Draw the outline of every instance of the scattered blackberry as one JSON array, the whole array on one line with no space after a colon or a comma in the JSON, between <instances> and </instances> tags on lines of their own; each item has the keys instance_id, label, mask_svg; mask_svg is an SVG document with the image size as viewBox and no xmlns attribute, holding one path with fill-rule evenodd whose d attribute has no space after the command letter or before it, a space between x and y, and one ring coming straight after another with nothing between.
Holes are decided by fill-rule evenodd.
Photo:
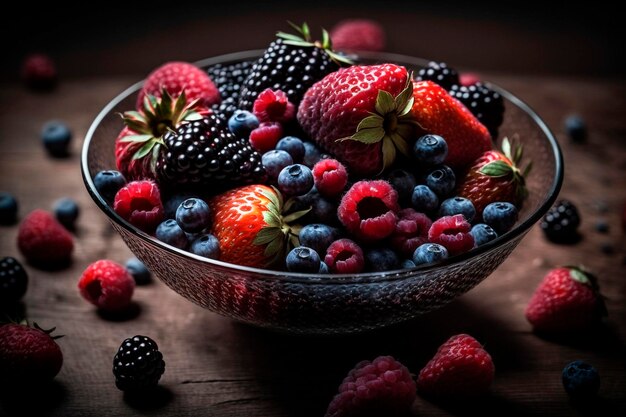
<instances>
[{"instance_id":1,"label":"scattered blackberry","mask_svg":"<svg viewBox=\"0 0 626 417\"><path fill-rule=\"evenodd\" d=\"M297 106L308 88L329 73L338 70L340 63L352 63L347 58L332 51L329 36L325 33L324 42L312 42L308 26L304 23L301 27L294 26L301 36L299 36L278 32L278 39L271 43L261 58L256 61L242 87L239 99L239 108L246 110L251 110L254 102L258 95L267 88L274 90L281 90L287 95L290 102Z\"/></svg>"},{"instance_id":2,"label":"scattered blackberry","mask_svg":"<svg viewBox=\"0 0 626 417\"><path fill-rule=\"evenodd\" d=\"M419 70L417 76L417 80L420 81L430 80L436 83L445 89L450 90L453 85L459 84L459 77L456 70L447 66L447 64L442 62L438 63L431 60L426 67Z\"/></svg>"},{"instance_id":3,"label":"scattered blackberry","mask_svg":"<svg viewBox=\"0 0 626 417\"><path fill-rule=\"evenodd\" d=\"M0 260L0 303L4 306L17 301L24 295L27 289L28 279L26 272L20 263L15 259L11 257L5 257Z\"/></svg>"},{"instance_id":4,"label":"scattered blackberry","mask_svg":"<svg viewBox=\"0 0 626 417\"><path fill-rule=\"evenodd\" d=\"M493 138L497 138L498 134L498 127L502 124L504 111L504 101L500 94L481 83L477 83L469 86L453 85L449 90L449 94L463 103L478 119L483 124L487 127Z\"/></svg>"},{"instance_id":5,"label":"scattered blackberry","mask_svg":"<svg viewBox=\"0 0 626 417\"><path fill-rule=\"evenodd\" d=\"M151 339L145 336L137 335L122 342L113 361L113 371L117 388L123 391L130 391L134 392L147 390L156 386L165 369L165 363L161 352L159 352L157 344Z\"/></svg>"},{"instance_id":6,"label":"scattered blackberry","mask_svg":"<svg viewBox=\"0 0 626 417\"><path fill-rule=\"evenodd\" d=\"M239 93L244 82L254 62L252 61L245 61L232 64L217 64L207 69L208 74L218 88L220 95L222 99L221 103L212 106L213 111L220 115L224 120L228 120L238 107Z\"/></svg>"},{"instance_id":7,"label":"scattered blackberry","mask_svg":"<svg viewBox=\"0 0 626 417\"><path fill-rule=\"evenodd\" d=\"M551 208L541 221L540 226L549 240L559 243L575 242L577 235L577 229L580 224L580 217L577 209L571 201L561 200L555 206Z\"/></svg>"},{"instance_id":8,"label":"scattered blackberry","mask_svg":"<svg viewBox=\"0 0 626 417\"><path fill-rule=\"evenodd\" d=\"M215 184L215 182L242 183L260 182L266 175L261 161L261 155L252 149L247 140L233 136L219 117L212 114L203 119L194 121L181 126L175 131L168 132L163 138L166 150L160 154L156 164L156 168L161 178L170 183L181 185Z\"/></svg>"}]
</instances>

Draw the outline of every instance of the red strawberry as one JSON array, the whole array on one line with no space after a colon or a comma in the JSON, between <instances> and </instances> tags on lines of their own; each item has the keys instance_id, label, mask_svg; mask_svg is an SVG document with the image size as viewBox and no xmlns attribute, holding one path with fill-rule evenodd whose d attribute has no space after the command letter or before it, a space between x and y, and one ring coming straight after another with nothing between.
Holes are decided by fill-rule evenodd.
<instances>
[{"instance_id":1,"label":"red strawberry","mask_svg":"<svg viewBox=\"0 0 626 417\"><path fill-rule=\"evenodd\" d=\"M457 187L457 195L471 200L478 214L481 215L484 208L489 204L496 201L509 202L519 207L526 196L525 178L530 171L532 164L528 164L523 173L518 167L522 157L522 149L520 145L516 147L512 156L510 142L505 138L502 145L504 153L494 150L486 151L475 161L467 172L459 181Z\"/></svg>"},{"instance_id":2,"label":"red strawberry","mask_svg":"<svg viewBox=\"0 0 626 417\"><path fill-rule=\"evenodd\" d=\"M485 393L493 381L495 368L491 357L477 340L466 334L460 334L450 338L439 348L435 355L420 372L417 381L418 392L437 398L462 398L473 397Z\"/></svg>"},{"instance_id":3,"label":"red strawberry","mask_svg":"<svg viewBox=\"0 0 626 417\"><path fill-rule=\"evenodd\" d=\"M36 324L32 327L14 323L0 326L0 379L10 382L18 380L30 383L50 380L56 376L62 367L63 361L62 351L54 339L61 337L51 337L50 333L55 329L44 331Z\"/></svg>"},{"instance_id":4,"label":"red strawberry","mask_svg":"<svg viewBox=\"0 0 626 417\"><path fill-rule=\"evenodd\" d=\"M142 109L145 95L151 95L160 97L163 90L167 91L172 97L177 97L184 91L189 99L193 101L198 101L205 107L209 108L214 104L219 104L221 100L219 91L207 73L194 65L186 62L169 62L159 67L149 74L138 96L136 105L137 109Z\"/></svg>"},{"instance_id":5,"label":"red strawberry","mask_svg":"<svg viewBox=\"0 0 626 417\"><path fill-rule=\"evenodd\" d=\"M599 321L606 313L606 308L603 299L599 293L599 289L596 278L589 273L575 267L561 267L549 271L535 291L528 304L525 313L527 319L533 326L535 330L542 332L565 332L581 330Z\"/></svg>"},{"instance_id":6,"label":"red strawberry","mask_svg":"<svg viewBox=\"0 0 626 417\"><path fill-rule=\"evenodd\" d=\"M42 264L62 264L70 259L73 249L73 237L50 213L40 209L36 209L27 216L21 223L18 232L17 243L22 254L31 262Z\"/></svg>"},{"instance_id":7,"label":"red strawberry","mask_svg":"<svg viewBox=\"0 0 626 417\"><path fill-rule=\"evenodd\" d=\"M379 173L394 162L397 149L406 155L410 155L410 147L407 141L414 136L415 126L410 110L413 101L409 74L405 68L392 64L366 66L353 66L331 73L315 84L307 91L298 109L298 121L306 133L320 145L345 165L349 172L358 175L370 175Z\"/></svg>"},{"instance_id":8,"label":"red strawberry","mask_svg":"<svg viewBox=\"0 0 626 417\"><path fill-rule=\"evenodd\" d=\"M445 89L430 81L413 82L413 93L414 101L412 110L413 116L422 129L428 133L440 135L446 140L448 147L448 154L444 163L454 168L462 168L467 166L477 159L481 154L491 148L491 137L486 127L461 103L449 95Z\"/></svg>"}]
</instances>

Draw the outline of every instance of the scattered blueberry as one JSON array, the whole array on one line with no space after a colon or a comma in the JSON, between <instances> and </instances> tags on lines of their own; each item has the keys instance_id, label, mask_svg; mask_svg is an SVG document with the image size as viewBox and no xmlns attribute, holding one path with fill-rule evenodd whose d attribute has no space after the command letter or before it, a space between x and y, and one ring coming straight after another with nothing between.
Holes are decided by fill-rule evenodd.
<instances>
[{"instance_id":1,"label":"scattered blueberry","mask_svg":"<svg viewBox=\"0 0 626 417\"><path fill-rule=\"evenodd\" d=\"M277 183L280 191L287 196L298 196L306 194L313 188L314 182L314 178L311 169L304 165L300 164L293 164L282 169L278 177Z\"/></svg>"},{"instance_id":2,"label":"scattered blueberry","mask_svg":"<svg viewBox=\"0 0 626 417\"><path fill-rule=\"evenodd\" d=\"M422 165L432 166L442 164L446 158L448 153L448 147L446 142L443 137L436 135L429 134L421 137L416 141L413 150L414 155L418 163Z\"/></svg>"},{"instance_id":3,"label":"scattered blueberry","mask_svg":"<svg viewBox=\"0 0 626 417\"><path fill-rule=\"evenodd\" d=\"M487 205L483 211L483 221L494 229L499 236L511 229L517 220L518 216L517 208L513 204L506 202L494 202Z\"/></svg>"},{"instance_id":4,"label":"scattered blueberry","mask_svg":"<svg viewBox=\"0 0 626 417\"><path fill-rule=\"evenodd\" d=\"M470 232L474 239L475 244L477 247L482 245L497 238L497 234L492 227L484 223L480 223L473 226Z\"/></svg>"},{"instance_id":5,"label":"scattered blueberry","mask_svg":"<svg viewBox=\"0 0 626 417\"><path fill-rule=\"evenodd\" d=\"M0 192L0 224L7 225L13 224L17 221L18 204L17 200L12 194L5 192Z\"/></svg>"},{"instance_id":6,"label":"scattered blueberry","mask_svg":"<svg viewBox=\"0 0 626 417\"><path fill-rule=\"evenodd\" d=\"M587 127L585 122L580 116L576 115L571 115L566 118L565 123L565 128L568 135L573 142L580 143L584 142L587 138Z\"/></svg>"},{"instance_id":7,"label":"scattered blueberry","mask_svg":"<svg viewBox=\"0 0 626 417\"><path fill-rule=\"evenodd\" d=\"M286 258L286 266L288 271L295 272L303 272L318 273L320 270L320 265L321 261L318 253L314 249L303 246L299 246L290 251Z\"/></svg>"},{"instance_id":8,"label":"scattered blueberry","mask_svg":"<svg viewBox=\"0 0 626 417\"><path fill-rule=\"evenodd\" d=\"M376 248L366 251L365 254L366 266L369 271L376 272L380 272L394 270L398 269L400 265L400 260L395 252L388 248Z\"/></svg>"},{"instance_id":9,"label":"scattered blueberry","mask_svg":"<svg viewBox=\"0 0 626 417\"><path fill-rule=\"evenodd\" d=\"M324 274L329 274L330 272L328 267L326 263L322 261L321 260L320 265L319 272L317 273Z\"/></svg>"},{"instance_id":10,"label":"scattered blueberry","mask_svg":"<svg viewBox=\"0 0 626 417\"><path fill-rule=\"evenodd\" d=\"M424 185L417 185L413 191L411 200L412 204L416 211L423 213L431 213L435 211L439 205L439 200L437 196L428 186Z\"/></svg>"},{"instance_id":11,"label":"scattered blueberry","mask_svg":"<svg viewBox=\"0 0 626 417\"><path fill-rule=\"evenodd\" d=\"M125 267L134 279L137 285L143 285L147 284L151 282L152 276L150 271L145 265L145 264L138 259L134 257L127 260Z\"/></svg>"},{"instance_id":12,"label":"scattered blueberry","mask_svg":"<svg viewBox=\"0 0 626 417\"><path fill-rule=\"evenodd\" d=\"M421 265L434 263L448 257L448 252L446 248L438 244L432 243L425 243L417 248L413 254L412 260L416 266Z\"/></svg>"},{"instance_id":13,"label":"scattered blueberry","mask_svg":"<svg viewBox=\"0 0 626 417\"><path fill-rule=\"evenodd\" d=\"M425 183L439 198L447 197L453 190L456 183L456 178L453 170L449 167L445 165L441 165L434 169L427 175Z\"/></svg>"},{"instance_id":14,"label":"scattered blueberry","mask_svg":"<svg viewBox=\"0 0 626 417\"><path fill-rule=\"evenodd\" d=\"M575 400L582 400L592 398L596 396L600 387L600 377L596 368L589 364L580 360L575 360L564 367L562 374L562 381L566 392Z\"/></svg>"},{"instance_id":15,"label":"scattered blueberry","mask_svg":"<svg viewBox=\"0 0 626 417\"><path fill-rule=\"evenodd\" d=\"M238 110L229 118L228 123L228 127L231 132L236 136L242 138L247 138L252 130L258 127L260 123L256 116L252 113L248 111L242 110Z\"/></svg>"},{"instance_id":16,"label":"scattered blueberry","mask_svg":"<svg viewBox=\"0 0 626 417\"><path fill-rule=\"evenodd\" d=\"M305 146L302 140L296 137L292 136L286 136L278 141L276 145L275 149L279 150L283 150L289 153L295 163L299 163L303 161L306 151Z\"/></svg>"},{"instance_id":17,"label":"scattered blueberry","mask_svg":"<svg viewBox=\"0 0 626 417\"><path fill-rule=\"evenodd\" d=\"M186 234L177 222L173 219L168 219L159 224L157 228L155 233L155 237L162 242L181 249L185 249L188 245L189 240Z\"/></svg>"},{"instance_id":18,"label":"scattered blueberry","mask_svg":"<svg viewBox=\"0 0 626 417\"><path fill-rule=\"evenodd\" d=\"M303 226L299 234L299 238L301 246L309 247L315 250L319 254L324 255L328 247L334 241L338 238L337 231L336 229L325 224L314 223Z\"/></svg>"},{"instance_id":19,"label":"scattered blueberry","mask_svg":"<svg viewBox=\"0 0 626 417\"><path fill-rule=\"evenodd\" d=\"M200 198L189 198L181 203L176 212L176 222L179 224L180 228L186 232L193 233L200 232L209 226L210 218L210 210L208 204Z\"/></svg>"},{"instance_id":20,"label":"scattered blueberry","mask_svg":"<svg viewBox=\"0 0 626 417\"><path fill-rule=\"evenodd\" d=\"M270 181L276 182L278 176L283 169L288 166L294 163L292 158L290 154L283 150L278 150L274 149L267 152L262 155L262 163L265 169L267 174Z\"/></svg>"},{"instance_id":21,"label":"scattered blueberry","mask_svg":"<svg viewBox=\"0 0 626 417\"><path fill-rule=\"evenodd\" d=\"M76 221L79 216L80 211L77 203L73 200L69 198L63 198L56 201L53 207L53 211L57 220L68 230L74 230Z\"/></svg>"},{"instance_id":22,"label":"scattered blueberry","mask_svg":"<svg viewBox=\"0 0 626 417\"><path fill-rule=\"evenodd\" d=\"M396 169L388 173L387 180L398 193L399 202L402 206L407 205L411 200L414 188L417 184L415 176L411 173L402 169Z\"/></svg>"},{"instance_id":23,"label":"scattered blueberry","mask_svg":"<svg viewBox=\"0 0 626 417\"><path fill-rule=\"evenodd\" d=\"M210 234L204 234L195 239L191 244L190 250L194 254L208 258L215 259L219 259L220 251L219 243L218 239L214 236Z\"/></svg>"},{"instance_id":24,"label":"scattered blueberry","mask_svg":"<svg viewBox=\"0 0 626 417\"><path fill-rule=\"evenodd\" d=\"M41 133L41 138L44 145L49 154L54 157L64 157L68 155L69 151L69 145L72 138L72 134L68 126L64 123L60 121L50 121L45 124Z\"/></svg>"},{"instance_id":25,"label":"scattered blueberry","mask_svg":"<svg viewBox=\"0 0 626 417\"><path fill-rule=\"evenodd\" d=\"M119 171L113 170L105 170L97 173L93 180L95 188L107 203L112 204L118 191L126 185L126 179Z\"/></svg>"},{"instance_id":26,"label":"scattered blueberry","mask_svg":"<svg viewBox=\"0 0 626 417\"><path fill-rule=\"evenodd\" d=\"M303 141L303 146L304 144L305 151L302 163L312 169L317 162L322 159L322 154L320 150L313 142L307 141Z\"/></svg>"},{"instance_id":27,"label":"scattered blueberry","mask_svg":"<svg viewBox=\"0 0 626 417\"><path fill-rule=\"evenodd\" d=\"M404 269L410 269L415 267L416 266L412 259L404 259L401 263L401 268Z\"/></svg>"},{"instance_id":28,"label":"scattered blueberry","mask_svg":"<svg viewBox=\"0 0 626 417\"><path fill-rule=\"evenodd\" d=\"M603 254L607 255L611 255L615 252L615 248L614 247L611 243L607 242L605 242L600 245L600 249Z\"/></svg>"},{"instance_id":29,"label":"scattered blueberry","mask_svg":"<svg viewBox=\"0 0 626 417\"><path fill-rule=\"evenodd\" d=\"M452 216L458 214L462 214L470 224L476 215L476 211L473 204L470 200L463 197L456 197L450 198L443 201L439 209L439 217L448 216Z\"/></svg>"},{"instance_id":30,"label":"scattered blueberry","mask_svg":"<svg viewBox=\"0 0 626 417\"><path fill-rule=\"evenodd\" d=\"M609 227L608 223L604 220L598 220L595 224L595 229L600 233L608 233L609 231Z\"/></svg>"}]
</instances>

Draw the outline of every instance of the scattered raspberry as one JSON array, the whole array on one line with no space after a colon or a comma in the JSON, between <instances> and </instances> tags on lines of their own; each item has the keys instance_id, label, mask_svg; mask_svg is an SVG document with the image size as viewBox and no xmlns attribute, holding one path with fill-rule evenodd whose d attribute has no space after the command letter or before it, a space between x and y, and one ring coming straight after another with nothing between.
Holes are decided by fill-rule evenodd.
<instances>
[{"instance_id":1,"label":"scattered raspberry","mask_svg":"<svg viewBox=\"0 0 626 417\"><path fill-rule=\"evenodd\" d=\"M21 70L21 78L30 88L42 90L53 88L56 83L57 79L57 72L55 64L49 56L42 54L33 54L25 58L23 62Z\"/></svg>"},{"instance_id":2,"label":"scattered raspberry","mask_svg":"<svg viewBox=\"0 0 626 417\"><path fill-rule=\"evenodd\" d=\"M287 96L283 91L279 90L274 91L268 88L259 94L253 105L253 112L260 122L272 122L285 123L294 119L296 114L295 106L289 101Z\"/></svg>"},{"instance_id":3,"label":"scattered raspberry","mask_svg":"<svg viewBox=\"0 0 626 417\"><path fill-rule=\"evenodd\" d=\"M336 50L356 50L377 52L385 49L386 37L383 27L378 23L372 20L364 19L352 19L342 21L335 25L331 32L331 38L333 46Z\"/></svg>"},{"instance_id":4,"label":"scattered raspberry","mask_svg":"<svg viewBox=\"0 0 626 417\"><path fill-rule=\"evenodd\" d=\"M316 163L313 169L314 181L317 189L324 197L333 197L337 196L344 191L348 180L348 176L346 168L337 160L328 158L330 159L323 159Z\"/></svg>"},{"instance_id":5,"label":"scattered raspberry","mask_svg":"<svg viewBox=\"0 0 626 417\"><path fill-rule=\"evenodd\" d=\"M394 231L391 236L391 244L394 249L408 258L411 258L415 250L421 245L428 242L428 232L432 224L432 222L429 217L422 213L416 212L413 208L402 209L398 214L398 221Z\"/></svg>"},{"instance_id":6,"label":"scattered raspberry","mask_svg":"<svg viewBox=\"0 0 626 417\"><path fill-rule=\"evenodd\" d=\"M387 416L404 415L408 412L416 397L416 384L407 368L391 356L379 356L371 362L367 361L360 362L349 373L339 387L339 391L330 404L325 415L327 417L368 416Z\"/></svg>"},{"instance_id":7,"label":"scattered raspberry","mask_svg":"<svg viewBox=\"0 0 626 417\"><path fill-rule=\"evenodd\" d=\"M283 135L283 129L281 124L276 122L265 122L260 124L260 126L251 131L249 138L250 144L254 149L261 153L267 152L275 148L279 140Z\"/></svg>"},{"instance_id":8,"label":"scattered raspberry","mask_svg":"<svg viewBox=\"0 0 626 417\"><path fill-rule=\"evenodd\" d=\"M481 79L479 75L474 73L460 73L459 76L459 81L460 85L468 87L472 85L474 85L481 82Z\"/></svg>"},{"instance_id":9,"label":"scattered raspberry","mask_svg":"<svg viewBox=\"0 0 626 417\"><path fill-rule=\"evenodd\" d=\"M136 227L147 233L153 232L164 217L164 209L161 201L159 187L153 182L148 180L132 181L117 192L114 202L114 209L116 213Z\"/></svg>"},{"instance_id":10,"label":"scattered raspberry","mask_svg":"<svg viewBox=\"0 0 626 417\"><path fill-rule=\"evenodd\" d=\"M339 220L349 231L359 238L370 241L377 240L387 237L395 230L399 208L398 201L398 194L388 182L381 180L361 181L354 184L342 198L338 211Z\"/></svg>"},{"instance_id":11,"label":"scattered raspberry","mask_svg":"<svg viewBox=\"0 0 626 417\"><path fill-rule=\"evenodd\" d=\"M62 264L70 260L73 249L73 237L50 213L40 209L36 209L27 216L19 226L17 241L19 249L29 262L48 265L53 264Z\"/></svg>"},{"instance_id":12,"label":"scattered raspberry","mask_svg":"<svg viewBox=\"0 0 626 417\"><path fill-rule=\"evenodd\" d=\"M99 308L106 311L117 311L122 310L129 305L135 288L135 282L132 276L123 266L110 260L99 260L88 266L83 273L79 281L78 286L81 294L85 299Z\"/></svg>"},{"instance_id":13,"label":"scattered raspberry","mask_svg":"<svg viewBox=\"0 0 626 417\"><path fill-rule=\"evenodd\" d=\"M460 214L452 216L444 216L434 222L433 223L428 233L428 241L439 244L443 246L447 249L451 256L463 253L472 249L474 245L474 239L470 232L471 228L470 223L466 221L463 215Z\"/></svg>"},{"instance_id":14,"label":"scattered raspberry","mask_svg":"<svg viewBox=\"0 0 626 417\"><path fill-rule=\"evenodd\" d=\"M365 263L363 251L358 244L349 239L340 239L330 244L328 248L324 260L330 271L334 273L358 273L362 271Z\"/></svg>"},{"instance_id":15,"label":"scattered raspberry","mask_svg":"<svg viewBox=\"0 0 626 417\"><path fill-rule=\"evenodd\" d=\"M486 392L493 381L495 368L491 356L483 348L481 344L472 337L466 334L460 334L452 337L441 346L435 355L420 372L417 381L418 391L431 397L444 398L461 398L474 397Z\"/></svg>"}]
</instances>

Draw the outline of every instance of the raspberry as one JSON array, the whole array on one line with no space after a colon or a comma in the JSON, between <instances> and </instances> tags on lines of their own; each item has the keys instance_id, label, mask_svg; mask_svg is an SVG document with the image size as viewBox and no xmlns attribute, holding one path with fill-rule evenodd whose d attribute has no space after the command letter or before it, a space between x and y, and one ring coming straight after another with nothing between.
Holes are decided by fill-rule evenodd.
<instances>
[{"instance_id":1,"label":"raspberry","mask_svg":"<svg viewBox=\"0 0 626 417\"><path fill-rule=\"evenodd\" d=\"M362 271L364 267L364 255L362 249L353 241L349 239L340 239L330 244L328 248L324 260L331 272L336 273L358 273Z\"/></svg>"},{"instance_id":2,"label":"raspberry","mask_svg":"<svg viewBox=\"0 0 626 417\"><path fill-rule=\"evenodd\" d=\"M285 123L294 119L296 110L294 105L289 101L287 96L283 91L279 90L274 91L268 88L259 94L253 105L253 112L260 122L272 122Z\"/></svg>"},{"instance_id":3,"label":"raspberry","mask_svg":"<svg viewBox=\"0 0 626 417\"><path fill-rule=\"evenodd\" d=\"M465 72L459 74L459 83L460 85L468 87L477 83L481 82L480 76L478 74L474 73L465 73Z\"/></svg>"},{"instance_id":4,"label":"raspberry","mask_svg":"<svg viewBox=\"0 0 626 417\"><path fill-rule=\"evenodd\" d=\"M372 20L366 19L351 19L349 20L344 20L335 25L331 32L331 38L334 48L338 50L356 50L377 52L385 49L386 38L384 29L380 24Z\"/></svg>"},{"instance_id":5,"label":"raspberry","mask_svg":"<svg viewBox=\"0 0 626 417\"><path fill-rule=\"evenodd\" d=\"M164 209L161 201L159 187L153 182L148 180L132 181L117 192L114 202L114 209L116 213L133 225L145 232L149 233L153 232L164 217Z\"/></svg>"},{"instance_id":6,"label":"raspberry","mask_svg":"<svg viewBox=\"0 0 626 417\"><path fill-rule=\"evenodd\" d=\"M387 237L396 229L398 207L398 194L388 182L381 180L361 181L354 184L343 197L338 209L338 217L342 224L353 234L361 239L370 241L377 240Z\"/></svg>"},{"instance_id":7,"label":"raspberry","mask_svg":"<svg viewBox=\"0 0 626 417\"><path fill-rule=\"evenodd\" d=\"M349 373L339 387L339 391L330 404L325 415L327 417L368 416L384 416L405 415L410 409L416 397L416 385L409 371L406 367L391 356L379 356L371 362L367 361L359 362Z\"/></svg>"},{"instance_id":8,"label":"raspberry","mask_svg":"<svg viewBox=\"0 0 626 417\"><path fill-rule=\"evenodd\" d=\"M495 371L491 356L483 348L481 344L472 337L466 334L460 334L452 337L441 346L435 355L420 372L416 382L419 391L431 397L444 398L462 398L473 397L485 393L493 381Z\"/></svg>"},{"instance_id":9,"label":"raspberry","mask_svg":"<svg viewBox=\"0 0 626 417\"><path fill-rule=\"evenodd\" d=\"M19 226L17 241L19 249L29 262L48 265L54 264L58 265L69 261L73 250L73 236L48 212L40 209L36 209L27 216Z\"/></svg>"},{"instance_id":10,"label":"raspberry","mask_svg":"<svg viewBox=\"0 0 626 417\"><path fill-rule=\"evenodd\" d=\"M345 189L348 179L348 175L345 167L338 161L334 159L323 159L317 162L313 168L314 181L317 189L321 194L327 197L333 197L339 195Z\"/></svg>"},{"instance_id":11,"label":"raspberry","mask_svg":"<svg viewBox=\"0 0 626 417\"><path fill-rule=\"evenodd\" d=\"M276 122L265 122L260 124L260 126L250 132L249 139L250 145L256 150L261 153L267 152L275 148L278 141L283 136L283 130L282 125Z\"/></svg>"},{"instance_id":12,"label":"raspberry","mask_svg":"<svg viewBox=\"0 0 626 417\"><path fill-rule=\"evenodd\" d=\"M429 217L422 213L418 213L414 209L409 208L401 210L398 214L398 221L394 231L391 236L391 244L394 249L410 259L416 248L428 241L428 232L432 224L432 222Z\"/></svg>"},{"instance_id":13,"label":"raspberry","mask_svg":"<svg viewBox=\"0 0 626 417\"><path fill-rule=\"evenodd\" d=\"M81 295L88 301L104 311L119 311L125 309L130 303L135 287L135 282L131 274L122 266L110 260L99 260L88 266L83 273L79 281L78 285Z\"/></svg>"},{"instance_id":14,"label":"raspberry","mask_svg":"<svg viewBox=\"0 0 626 417\"><path fill-rule=\"evenodd\" d=\"M49 56L42 54L32 54L23 61L21 71L21 77L28 87L37 90L45 90L50 89L55 86L57 79L57 72L55 64Z\"/></svg>"},{"instance_id":15,"label":"raspberry","mask_svg":"<svg viewBox=\"0 0 626 417\"><path fill-rule=\"evenodd\" d=\"M471 228L470 223L466 221L463 215L459 214L452 216L444 216L434 222L428 232L428 241L439 244L443 246L447 249L451 256L469 251L474 247L474 239L470 232Z\"/></svg>"}]
</instances>

